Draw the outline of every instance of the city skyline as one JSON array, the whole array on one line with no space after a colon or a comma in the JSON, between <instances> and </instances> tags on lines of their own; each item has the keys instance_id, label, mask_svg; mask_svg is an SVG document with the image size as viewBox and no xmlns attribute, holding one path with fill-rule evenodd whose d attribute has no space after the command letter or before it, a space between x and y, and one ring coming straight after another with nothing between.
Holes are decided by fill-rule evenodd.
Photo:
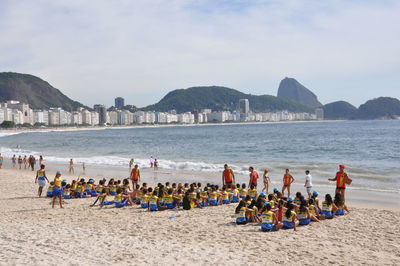
<instances>
[{"instance_id":1,"label":"city skyline","mask_svg":"<svg viewBox=\"0 0 400 266\"><path fill-rule=\"evenodd\" d=\"M96 1L95 6L85 1L57 2L44 0L40 2L1 1L0 6L0 28L3 36L0 42L0 49L7 51L0 59L1 70L37 75L65 93L69 97L89 106L99 103L111 106L115 95L124 96L126 103L141 107L158 102L165 94L172 90L196 86L219 85L258 95L265 94L276 95L279 83L285 76L294 77L317 95L323 104L343 99L358 107L367 100L381 96L400 97L400 57L398 33L400 3L396 1L285 1L147 1L123 2Z\"/></svg>"}]
</instances>

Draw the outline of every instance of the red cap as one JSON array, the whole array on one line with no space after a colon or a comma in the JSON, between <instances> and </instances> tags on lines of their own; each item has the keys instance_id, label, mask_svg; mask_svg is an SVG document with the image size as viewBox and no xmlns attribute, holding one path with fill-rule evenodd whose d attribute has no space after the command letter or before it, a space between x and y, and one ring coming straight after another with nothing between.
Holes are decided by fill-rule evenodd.
<instances>
[{"instance_id":1,"label":"red cap","mask_svg":"<svg viewBox=\"0 0 400 266\"><path fill-rule=\"evenodd\" d=\"M339 167L341 168L345 168L347 166L343 164L340 164Z\"/></svg>"},{"instance_id":2,"label":"red cap","mask_svg":"<svg viewBox=\"0 0 400 266\"><path fill-rule=\"evenodd\" d=\"M267 170L266 168L264 172L269 172L268 168Z\"/></svg>"}]
</instances>

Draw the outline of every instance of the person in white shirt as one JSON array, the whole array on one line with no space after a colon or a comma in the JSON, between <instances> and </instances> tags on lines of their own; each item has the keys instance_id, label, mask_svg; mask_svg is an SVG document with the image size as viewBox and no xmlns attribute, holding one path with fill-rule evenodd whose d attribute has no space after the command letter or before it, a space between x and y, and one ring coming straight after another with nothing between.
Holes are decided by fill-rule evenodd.
<instances>
[{"instance_id":1,"label":"person in white shirt","mask_svg":"<svg viewBox=\"0 0 400 266\"><path fill-rule=\"evenodd\" d=\"M306 174L304 187L306 188L308 196L310 197L308 198L311 198L312 188L313 184L312 186L312 177L309 170L306 170L305 173Z\"/></svg>"}]
</instances>

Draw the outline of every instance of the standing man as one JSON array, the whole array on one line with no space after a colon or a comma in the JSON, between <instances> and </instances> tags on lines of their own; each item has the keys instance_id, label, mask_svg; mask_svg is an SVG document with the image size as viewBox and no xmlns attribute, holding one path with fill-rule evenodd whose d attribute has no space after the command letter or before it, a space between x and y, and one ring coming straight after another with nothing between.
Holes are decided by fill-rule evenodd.
<instances>
[{"instance_id":1,"label":"standing man","mask_svg":"<svg viewBox=\"0 0 400 266\"><path fill-rule=\"evenodd\" d=\"M284 197L284 192L286 188L288 192L288 199L290 196L290 191L291 185L294 181L294 180L293 176L289 173L289 169L286 169L283 178L282 197L283 195Z\"/></svg>"},{"instance_id":2,"label":"standing man","mask_svg":"<svg viewBox=\"0 0 400 266\"><path fill-rule=\"evenodd\" d=\"M224 170L222 174L222 182L223 186L231 186L231 185L236 183L235 180L235 176L231 168L230 169L226 163L224 166Z\"/></svg>"},{"instance_id":3,"label":"standing man","mask_svg":"<svg viewBox=\"0 0 400 266\"><path fill-rule=\"evenodd\" d=\"M49 182L48 178L46 176L45 169L45 165L41 165L39 170L37 172L35 180L35 185L37 182L39 186L38 191L38 196L41 197L43 189L44 186L45 188L46 183L46 179L48 183Z\"/></svg>"},{"instance_id":4,"label":"standing man","mask_svg":"<svg viewBox=\"0 0 400 266\"><path fill-rule=\"evenodd\" d=\"M257 186L259 176L257 172L256 172L252 166L250 166L249 169L250 174L249 175L250 179L249 177L249 182L248 186L250 189L251 185L254 185L255 189Z\"/></svg>"},{"instance_id":5,"label":"standing man","mask_svg":"<svg viewBox=\"0 0 400 266\"><path fill-rule=\"evenodd\" d=\"M137 164L136 164L133 169L132 169L130 178L132 182L133 189L137 188L136 187L136 185L140 185L140 172Z\"/></svg>"},{"instance_id":6,"label":"standing man","mask_svg":"<svg viewBox=\"0 0 400 266\"><path fill-rule=\"evenodd\" d=\"M350 184L352 181L344 170L346 166L342 164L340 165L339 166L339 170L336 174L335 178L331 179L327 179L330 181L336 181L336 189L335 193L340 193L342 197L343 202L345 202L345 194L346 184Z\"/></svg>"},{"instance_id":7,"label":"standing man","mask_svg":"<svg viewBox=\"0 0 400 266\"><path fill-rule=\"evenodd\" d=\"M307 193L309 197L310 198L311 198L312 190L312 177L309 170L306 170L305 173L306 174L304 187L306 188Z\"/></svg>"},{"instance_id":8,"label":"standing man","mask_svg":"<svg viewBox=\"0 0 400 266\"><path fill-rule=\"evenodd\" d=\"M30 163L31 170L34 171L36 162L36 158L32 155L31 155L29 163Z\"/></svg>"}]
</instances>

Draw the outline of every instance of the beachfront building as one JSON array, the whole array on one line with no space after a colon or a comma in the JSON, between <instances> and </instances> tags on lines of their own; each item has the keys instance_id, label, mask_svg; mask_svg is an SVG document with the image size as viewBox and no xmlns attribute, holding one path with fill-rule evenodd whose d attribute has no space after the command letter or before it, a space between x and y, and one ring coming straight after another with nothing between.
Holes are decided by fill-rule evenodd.
<instances>
[{"instance_id":1,"label":"beachfront building","mask_svg":"<svg viewBox=\"0 0 400 266\"><path fill-rule=\"evenodd\" d=\"M45 110L33 110L33 124L38 124L49 125L49 112Z\"/></svg>"},{"instance_id":2,"label":"beachfront building","mask_svg":"<svg viewBox=\"0 0 400 266\"><path fill-rule=\"evenodd\" d=\"M123 109L121 108L125 106L125 102L124 98L120 97L116 97L118 98L115 98L115 107L118 109Z\"/></svg>"},{"instance_id":3,"label":"beachfront building","mask_svg":"<svg viewBox=\"0 0 400 266\"><path fill-rule=\"evenodd\" d=\"M250 110L249 100L247 99L240 99L239 102L239 106L240 120L243 121L247 121L248 119L249 114Z\"/></svg>"},{"instance_id":4,"label":"beachfront building","mask_svg":"<svg viewBox=\"0 0 400 266\"><path fill-rule=\"evenodd\" d=\"M99 124L102 125L106 124L108 119L107 116L107 109L105 105L97 104L95 104L93 109L98 113L99 113Z\"/></svg>"},{"instance_id":5,"label":"beachfront building","mask_svg":"<svg viewBox=\"0 0 400 266\"><path fill-rule=\"evenodd\" d=\"M317 108L316 110L315 108L315 113L317 121L318 120L324 120L324 110L321 108Z\"/></svg>"}]
</instances>

